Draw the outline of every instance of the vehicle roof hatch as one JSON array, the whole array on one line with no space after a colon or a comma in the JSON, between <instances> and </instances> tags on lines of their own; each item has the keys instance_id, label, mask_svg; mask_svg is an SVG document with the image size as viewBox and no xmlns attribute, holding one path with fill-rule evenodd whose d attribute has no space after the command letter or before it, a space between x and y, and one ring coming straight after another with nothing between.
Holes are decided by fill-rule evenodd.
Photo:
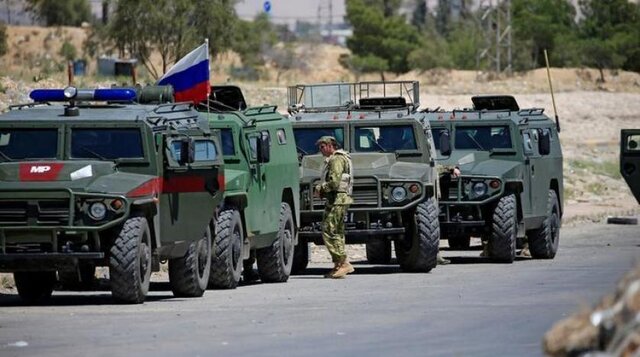
<instances>
[{"instance_id":1,"label":"vehicle roof hatch","mask_svg":"<svg viewBox=\"0 0 640 357\"><path fill-rule=\"evenodd\" d=\"M472 97L472 100L475 110L486 110L491 111L500 110L519 111L519 106L517 102L513 96L503 95L491 95L489 96L476 96Z\"/></svg>"}]
</instances>

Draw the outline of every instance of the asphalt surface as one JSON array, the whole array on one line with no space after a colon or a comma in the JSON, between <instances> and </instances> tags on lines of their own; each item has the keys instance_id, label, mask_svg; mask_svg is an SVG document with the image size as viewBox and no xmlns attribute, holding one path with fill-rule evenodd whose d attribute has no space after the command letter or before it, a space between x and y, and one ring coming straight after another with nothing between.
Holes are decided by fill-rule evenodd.
<instances>
[{"instance_id":1,"label":"asphalt surface","mask_svg":"<svg viewBox=\"0 0 640 357\"><path fill-rule=\"evenodd\" d=\"M562 229L560 251L554 260L520 259L512 265L494 264L479 257L479 247L468 251L445 251L444 255L452 259L452 264L438 267L428 274L404 274L395 266L373 266L357 261L355 273L342 280L323 279L322 275L330 265L314 263L305 275L293 277L285 284L253 284L226 291L208 290L203 298L191 299L173 298L167 283L155 283L144 305L113 305L108 291L88 292L56 292L48 306L22 306L16 295L0 295L0 356L323 356L534 356L542 354L541 341L544 333L557 321L584 306L593 304L603 295L613 290L616 281L640 259L640 226L591 225Z\"/></svg>"}]
</instances>

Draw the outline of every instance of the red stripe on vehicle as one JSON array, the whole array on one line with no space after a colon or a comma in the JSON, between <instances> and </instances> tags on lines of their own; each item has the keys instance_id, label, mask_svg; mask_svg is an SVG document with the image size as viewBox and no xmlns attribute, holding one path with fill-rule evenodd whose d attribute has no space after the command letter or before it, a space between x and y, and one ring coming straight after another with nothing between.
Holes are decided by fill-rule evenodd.
<instances>
[{"instance_id":1,"label":"red stripe on vehicle","mask_svg":"<svg viewBox=\"0 0 640 357\"><path fill-rule=\"evenodd\" d=\"M163 180L162 191L164 193L173 193L196 192L202 192L206 191L205 186L205 178L201 176L178 176L174 177L166 178Z\"/></svg>"},{"instance_id":2,"label":"red stripe on vehicle","mask_svg":"<svg viewBox=\"0 0 640 357\"><path fill-rule=\"evenodd\" d=\"M157 177L145 182L127 193L126 196L131 198L138 197L155 196L162 191L162 180Z\"/></svg>"},{"instance_id":3,"label":"red stripe on vehicle","mask_svg":"<svg viewBox=\"0 0 640 357\"><path fill-rule=\"evenodd\" d=\"M60 172L65 165L61 163L21 163L19 166L19 181L53 181L57 179Z\"/></svg>"}]
</instances>

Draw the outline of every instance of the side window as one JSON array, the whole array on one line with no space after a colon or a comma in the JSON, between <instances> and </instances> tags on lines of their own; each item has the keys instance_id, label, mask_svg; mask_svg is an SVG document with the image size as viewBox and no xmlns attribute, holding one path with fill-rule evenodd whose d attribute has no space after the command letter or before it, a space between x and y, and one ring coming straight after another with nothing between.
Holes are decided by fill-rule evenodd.
<instances>
[{"instance_id":1,"label":"side window","mask_svg":"<svg viewBox=\"0 0 640 357\"><path fill-rule=\"evenodd\" d=\"M196 140L195 143L195 162L202 161L215 161L218 155L214 142L207 140Z\"/></svg>"},{"instance_id":2,"label":"side window","mask_svg":"<svg viewBox=\"0 0 640 357\"><path fill-rule=\"evenodd\" d=\"M282 145L286 144L286 133L284 129L278 129L277 132L278 142L281 146Z\"/></svg>"},{"instance_id":3,"label":"side window","mask_svg":"<svg viewBox=\"0 0 640 357\"><path fill-rule=\"evenodd\" d=\"M640 135L629 135L626 139L626 145L625 145L627 150L633 152L640 152Z\"/></svg>"},{"instance_id":4,"label":"side window","mask_svg":"<svg viewBox=\"0 0 640 357\"><path fill-rule=\"evenodd\" d=\"M227 156L231 156L235 155L235 147L233 139L233 134L232 129L222 129L221 132L222 147L223 155Z\"/></svg>"},{"instance_id":5,"label":"side window","mask_svg":"<svg viewBox=\"0 0 640 357\"><path fill-rule=\"evenodd\" d=\"M253 160L257 160L258 155L257 153L258 141L258 137L254 136L252 136L248 138L249 140L249 144L250 158Z\"/></svg>"},{"instance_id":6,"label":"side window","mask_svg":"<svg viewBox=\"0 0 640 357\"><path fill-rule=\"evenodd\" d=\"M531 135L529 131L524 131L522 132L523 136L523 145L524 153L528 155L534 154L533 153L533 145Z\"/></svg>"}]
</instances>

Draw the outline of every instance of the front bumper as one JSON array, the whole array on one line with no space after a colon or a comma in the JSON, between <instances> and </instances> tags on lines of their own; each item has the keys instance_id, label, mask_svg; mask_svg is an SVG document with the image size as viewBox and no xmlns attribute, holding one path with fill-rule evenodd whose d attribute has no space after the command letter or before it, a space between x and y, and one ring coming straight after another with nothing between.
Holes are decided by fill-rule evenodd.
<instances>
[{"instance_id":1,"label":"front bumper","mask_svg":"<svg viewBox=\"0 0 640 357\"><path fill-rule=\"evenodd\" d=\"M105 259L105 254L101 252L88 252L84 253L28 253L0 254L0 272L31 271L44 271L71 270L78 266L80 260L91 260L93 261Z\"/></svg>"}]
</instances>

